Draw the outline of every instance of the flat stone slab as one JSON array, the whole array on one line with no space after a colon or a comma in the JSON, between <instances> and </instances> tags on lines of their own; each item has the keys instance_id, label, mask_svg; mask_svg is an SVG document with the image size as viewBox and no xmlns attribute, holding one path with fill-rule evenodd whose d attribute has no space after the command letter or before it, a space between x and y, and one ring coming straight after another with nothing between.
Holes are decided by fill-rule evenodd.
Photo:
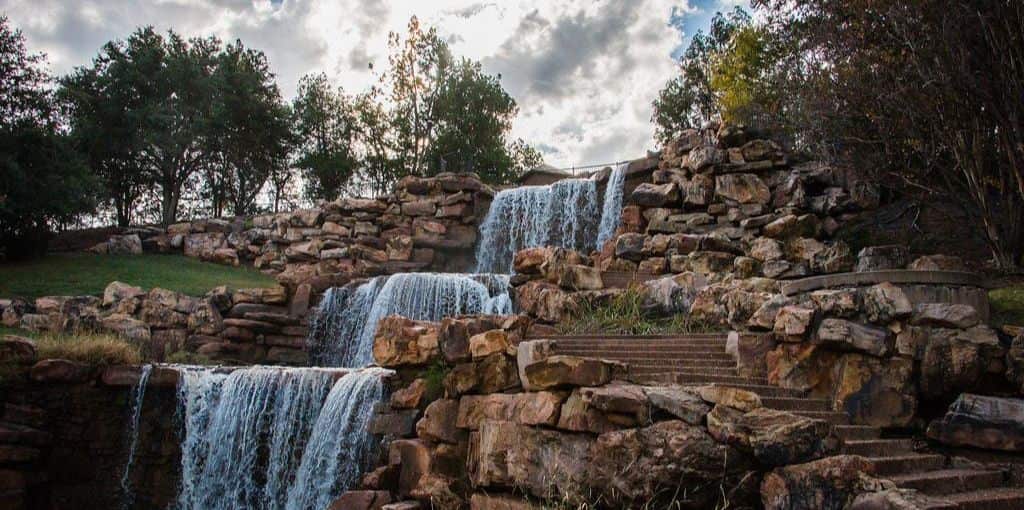
<instances>
[{"instance_id":1,"label":"flat stone slab","mask_svg":"<svg viewBox=\"0 0 1024 510\"><path fill-rule=\"evenodd\" d=\"M840 273L810 277L788 282L782 285L782 295L790 296L822 289L855 286L864 286L887 282L895 284L915 284L961 286L988 288L989 284L983 276L977 273L957 271L904 270L884 270L855 273Z\"/></svg>"}]
</instances>

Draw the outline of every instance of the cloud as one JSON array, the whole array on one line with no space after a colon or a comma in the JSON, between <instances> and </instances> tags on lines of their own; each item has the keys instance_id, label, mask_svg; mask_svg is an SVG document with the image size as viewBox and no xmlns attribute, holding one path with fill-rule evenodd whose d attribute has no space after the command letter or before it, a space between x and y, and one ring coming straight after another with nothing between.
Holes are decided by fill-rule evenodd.
<instances>
[{"instance_id":1,"label":"cloud","mask_svg":"<svg viewBox=\"0 0 1024 510\"><path fill-rule=\"evenodd\" d=\"M456 53L482 62L487 72L501 75L501 82L521 107L512 132L540 149L551 164L559 166L584 165L642 156L652 144L651 103L660 88L676 72L671 53L680 46L683 23L669 24L674 12L683 19L698 12L697 7L677 0L564 0L557 2L538 0L469 1L461 0L120 0L0 0L0 10L25 32L31 49L48 53L53 72L60 74L89 63L106 41L126 37L140 25L152 25L161 31L172 29L187 36L215 35L229 42L239 37L248 46L265 51L284 95L290 99L302 75L322 71L350 92L361 92L377 80L375 72L386 64L388 31L404 31L410 17L416 14L424 25L435 26ZM710 0L699 2L703 12L737 0Z\"/></svg>"}]
</instances>

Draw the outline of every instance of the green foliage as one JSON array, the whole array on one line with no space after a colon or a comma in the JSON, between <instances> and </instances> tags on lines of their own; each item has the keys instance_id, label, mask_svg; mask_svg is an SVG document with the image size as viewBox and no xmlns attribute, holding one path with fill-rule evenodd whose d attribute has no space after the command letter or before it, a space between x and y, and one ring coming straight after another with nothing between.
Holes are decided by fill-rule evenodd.
<instances>
[{"instance_id":1,"label":"green foliage","mask_svg":"<svg viewBox=\"0 0 1024 510\"><path fill-rule=\"evenodd\" d=\"M47 85L50 79L44 70L45 60L43 55L27 53L22 33L18 30L12 30L6 17L0 17L0 136L0 249L8 259L23 259L43 253L51 229L69 222L80 214L94 208L95 183L82 159L59 128L56 108Z\"/></svg>"},{"instance_id":2,"label":"green foliage","mask_svg":"<svg viewBox=\"0 0 1024 510\"><path fill-rule=\"evenodd\" d=\"M49 295L100 295L109 282L117 280L145 288L160 287L196 296L203 295L215 286L226 285L236 288L269 287L276 283L272 278L249 268L239 268L203 262L190 258L172 255L152 255L126 256L79 254L49 256L22 263L0 264L0 295L33 298Z\"/></svg>"},{"instance_id":3,"label":"green foliage","mask_svg":"<svg viewBox=\"0 0 1024 510\"><path fill-rule=\"evenodd\" d=\"M348 192L347 187L357 170L359 163L355 145L359 127L355 100L346 95L343 89L331 87L326 74L306 75L300 80L297 95L292 104L295 134L301 142L297 148L295 166L302 171L305 182L305 194L310 199L334 200L344 192Z\"/></svg>"},{"instance_id":4,"label":"green foliage","mask_svg":"<svg viewBox=\"0 0 1024 510\"><path fill-rule=\"evenodd\" d=\"M647 335L670 334L688 334L714 331L714 328L680 313L666 317L652 312L644 306L644 297L641 291L635 288L631 288L605 302L584 302L565 320L557 325L560 334L586 334Z\"/></svg>"},{"instance_id":5,"label":"green foliage","mask_svg":"<svg viewBox=\"0 0 1024 510\"><path fill-rule=\"evenodd\" d=\"M444 393L444 381L451 369L442 358L432 364L418 376L424 379L426 384L426 390L425 394L428 401L438 398Z\"/></svg>"},{"instance_id":6,"label":"green foliage","mask_svg":"<svg viewBox=\"0 0 1024 510\"><path fill-rule=\"evenodd\" d=\"M1024 326L1024 284L1017 284L1010 286L991 290L989 293L989 299L992 315L992 323L999 325L1007 324L1020 326Z\"/></svg>"}]
</instances>

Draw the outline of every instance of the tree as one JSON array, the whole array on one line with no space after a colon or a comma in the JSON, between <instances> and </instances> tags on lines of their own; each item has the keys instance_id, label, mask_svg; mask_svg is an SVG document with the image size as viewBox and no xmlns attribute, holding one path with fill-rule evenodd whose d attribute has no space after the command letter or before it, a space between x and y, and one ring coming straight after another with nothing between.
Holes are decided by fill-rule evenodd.
<instances>
[{"instance_id":1,"label":"tree","mask_svg":"<svg viewBox=\"0 0 1024 510\"><path fill-rule=\"evenodd\" d=\"M94 206L95 184L85 164L65 134L60 131L53 97L48 88L49 77L43 69L46 56L28 53L22 33L11 28L6 17L0 17L0 155L0 245L9 259L18 259L40 254L45 251L49 233L53 227L67 223L79 214L90 211Z\"/></svg>"},{"instance_id":2,"label":"tree","mask_svg":"<svg viewBox=\"0 0 1024 510\"><path fill-rule=\"evenodd\" d=\"M511 122L518 110L515 102L500 85L499 78L483 73L480 64L463 58L442 76L441 84L433 99L434 137L425 154L425 159L428 163L424 173L431 174L443 171L469 171L478 173L484 181L497 183L511 181L512 160L505 142L507 132L511 129Z\"/></svg>"},{"instance_id":3,"label":"tree","mask_svg":"<svg viewBox=\"0 0 1024 510\"><path fill-rule=\"evenodd\" d=\"M656 126L656 139L664 144L683 129L698 127L703 123L718 118L721 110L718 96L712 84L715 63L727 50L734 35L739 30L750 27L752 23L750 15L738 6L728 14L716 13L712 19L708 34L698 30L680 60L680 74L669 81L653 103L654 109L652 120Z\"/></svg>"},{"instance_id":4,"label":"tree","mask_svg":"<svg viewBox=\"0 0 1024 510\"><path fill-rule=\"evenodd\" d=\"M209 166L214 170L207 183L211 190L214 215L219 216L222 212L222 200L226 200L234 215L255 213L256 198L271 176L287 167L291 133L289 113L284 105L263 52L245 48L240 40L226 47L216 57L216 66L212 76L216 92L210 123L210 145L217 155Z\"/></svg>"},{"instance_id":5,"label":"tree","mask_svg":"<svg viewBox=\"0 0 1024 510\"><path fill-rule=\"evenodd\" d=\"M356 148L358 129L358 116L354 102L341 88L332 88L325 73L305 76L300 80L296 97L292 104L295 134L299 141L295 166L302 170L305 181L305 195L312 200L320 199L332 200L350 189L352 179L359 166Z\"/></svg>"},{"instance_id":6,"label":"tree","mask_svg":"<svg viewBox=\"0 0 1024 510\"><path fill-rule=\"evenodd\" d=\"M1004 269L1018 269L1024 248L1024 100L1024 3L1005 0L928 0L923 2L804 0L793 2L774 0L760 2L769 8L769 28L792 44L805 64L799 80L791 81L788 90L808 111L797 126L810 137L821 138L842 158L873 170L872 175L879 178L891 176L921 189L947 194L963 205L984 232L995 262Z\"/></svg>"}]
</instances>

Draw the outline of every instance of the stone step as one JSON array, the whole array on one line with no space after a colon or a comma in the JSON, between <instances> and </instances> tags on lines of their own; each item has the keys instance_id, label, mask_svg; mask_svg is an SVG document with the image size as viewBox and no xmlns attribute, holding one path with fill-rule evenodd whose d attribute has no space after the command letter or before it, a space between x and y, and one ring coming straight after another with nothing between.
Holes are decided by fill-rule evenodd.
<instances>
[{"instance_id":1,"label":"stone step","mask_svg":"<svg viewBox=\"0 0 1024 510\"><path fill-rule=\"evenodd\" d=\"M962 510L1018 510L1024 507L1024 489L1014 488L991 488L942 496L942 500L955 504L957 509Z\"/></svg>"},{"instance_id":2,"label":"stone step","mask_svg":"<svg viewBox=\"0 0 1024 510\"><path fill-rule=\"evenodd\" d=\"M646 341L669 340L719 340L723 342L727 340L728 333L709 333L705 334L691 334L675 335L671 334L663 335L633 335L599 334L559 335L533 336L529 337L530 340L539 339L545 339L557 341L569 341L610 340Z\"/></svg>"},{"instance_id":3,"label":"stone step","mask_svg":"<svg viewBox=\"0 0 1024 510\"><path fill-rule=\"evenodd\" d=\"M914 489L929 495L944 495L998 487L1003 484L1004 478L1003 473L999 471L964 469L941 469L933 471L896 475L889 478L900 487Z\"/></svg>"},{"instance_id":4,"label":"stone step","mask_svg":"<svg viewBox=\"0 0 1024 510\"><path fill-rule=\"evenodd\" d=\"M828 422L834 425L849 425L849 416L842 412L826 411L799 411L792 411L798 415L816 419L820 419Z\"/></svg>"},{"instance_id":5,"label":"stone step","mask_svg":"<svg viewBox=\"0 0 1024 510\"><path fill-rule=\"evenodd\" d=\"M757 394L763 398L774 397L800 397L803 393L799 390L790 389L764 384L730 383L729 386L750 391ZM675 380L676 373L667 372L663 373L643 374L632 379L639 384L656 385L682 384ZM687 386L696 386L701 384L684 384Z\"/></svg>"},{"instance_id":6,"label":"stone step","mask_svg":"<svg viewBox=\"0 0 1024 510\"><path fill-rule=\"evenodd\" d=\"M913 449L913 441L909 439L872 439L868 440L846 440L843 445L842 452L845 454L867 456L883 456L904 453L910 453Z\"/></svg>"},{"instance_id":7,"label":"stone step","mask_svg":"<svg viewBox=\"0 0 1024 510\"><path fill-rule=\"evenodd\" d=\"M693 353L689 352L673 353L664 353L645 351L641 350L635 351L594 350L556 349L554 354L590 357L597 357L621 359L691 360L695 361L700 360L704 360L724 362L735 364L734 359L729 355L723 352L719 353Z\"/></svg>"},{"instance_id":8,"label":"stone step","mask_svg":"<svg viewBox=\"0 0 1024 510\"><path fill-rule=\"evenodd\" d=\"M656 373L663 372L673 372L679 374L738 377L738 373L736 368L728 367L704 367L684 366L670 363L658 365L647 365L643 364L637 365L628 362L630 369L630 373L638 373L652 372Z\"/></svg>"},{"instance_id":9,"label":"stone step","mask_svg":"<svg viewBox=\"0 0 1024 510\"><path fill-rule=\"evenodd\" d=\"M838 437L844 440L858 440L877 439L880 435L881 430L876 427L860 425L836 425L834 429Z\"/></svg>"},{"instance_id":10,"label":"stone step","mask_svg":"<svg viewBox=\"0 0 1024 510\"><path fill-rule=\"evenodd\" d=\"M830 411L830 400L826 399L791 397L769 397L767 398L762 398L762 402L765 407L782 410L793 411Z\"/></svg>"},{"instance_id":11,"label":"stone step","mask_svg":"<svg viewBox=\"0 0 1024 510\"><path fill-rule=\"evenodd\" d=\"M726 345L726 341L712 340L669 340L647 341L611 340L559 340L555 341L556 348L559 347L589 348L594 347L605 347L622 348L626 347L647 348L695 347L720 348L724 349Z\"/></svg>"},{"instance_id":12,"label":"stone step","mask_svg":"<svg viewBox=\"0 0 1024 510\"><path fill-rule=\"evenodd\" d=\"M879 457L867 457L875 466L876 474L883 477L887 477L895 475L938 470L943 468L945 464L945 457L941 455L921 454L910 454L908 455L903 455Z\"/></svg>"},{"instance_id":13,"label":"stone step","mask_svg":"<svg viewBox=\"0 0 1024 510\"><path fill-rule=\"evenodd\" d=\"M735 368L735 362L729 360L685 359L663 358L632 358L614 357L615 360L627 363L631 366L687 366L717 368Z\"/></svg>"},{"instance_id":14,"label":"stone step","mask_svg":"<svg viewBox=\"0 0 1024 510\"><path fill-rule=\"evenodd\" d=\"M715 355L732 357L722 348L717 348L702 346L694 346L690 347L678 346L652 347L648 348L631 346L594 346L590 347L564 346L557 346L553 349L556 353L590 355L602 354L643 354L647 356L656 355Z\"/></svg>"},{"instance_id":15,"label":"stone step","mask_svg":"<svg viewBox=\"0 0 1024 510\"><path fill-rule=\"evenodd\" d=\"M716 383L732 385L739 384L752 384L767 385L767 380L763 378L753 378L725 375L719 375L711 373L684 371L679 371L674 374L674 381L681 384L705 384Z\"/></svg>"}]
</instances>

